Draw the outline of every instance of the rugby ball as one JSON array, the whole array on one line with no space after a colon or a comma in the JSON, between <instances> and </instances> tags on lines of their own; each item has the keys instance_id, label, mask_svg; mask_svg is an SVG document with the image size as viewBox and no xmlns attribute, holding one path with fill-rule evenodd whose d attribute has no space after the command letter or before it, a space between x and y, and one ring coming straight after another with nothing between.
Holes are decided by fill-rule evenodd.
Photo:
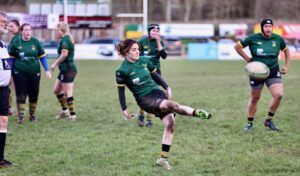
<instances>
[{"instance_id":1,"label":"rugby ball","mask_svg":"<svg viewBox=\"0 0 300 176\"><path fill-rule=\"evenodd\" d=\"M245 67L246 72L249 77L253 79L262 80L268 78L269 74L270 74L270 70L269 69L264 63L256 61L255 61L248 63Z\"/></svg>"}]
</instances>

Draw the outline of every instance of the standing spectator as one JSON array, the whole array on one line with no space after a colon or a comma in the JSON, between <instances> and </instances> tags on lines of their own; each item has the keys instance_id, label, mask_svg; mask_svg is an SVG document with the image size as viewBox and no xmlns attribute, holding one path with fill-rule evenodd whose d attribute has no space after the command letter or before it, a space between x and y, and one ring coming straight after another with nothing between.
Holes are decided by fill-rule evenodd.
<instances>
[{"instance_id":1,"label":"standing spectator","mask_svg":"<svg viewBox=\"0 0 300 176\"><path fill-rule=\"evenodd\" d=\"M74 81L77 73L77 69L74 60L74 41L70 33L70 29L68 23L60 22L57 26L57 36L60 40L58 50L59 58L50 66L53 72L58 65L60 71L55 84L54 88L54 92L58 99L60 103L62 109L61 113L56 118L61 118L68 117L72 121L76 121L75 105L75 101L73 97L73 93Z\"/></svg>"},{"instance_id":2,"label":"standing spectator","mask_svg":"<svg viewBox=\"0 0 300 176\"><path fill-rule=\"evenodd\" d=\"M21 124L24 122L25 112L25 106L27 95L29 98L29 121L35 121L36 119L35 113L37 105L39 92L41 71L40 70L40 65L39 61L41 62L46 73L47 78L50 79L51 77L51 73L49 70L45 52L40 42L35 38L31 36L32 32L30 24L25 23L20 27L21 35L20 39L14 40L10 47L9 53L13 59L12 68L12 74L15 85L16 90L17 104L19 120L18 123Z\"/></svg>"},{"instance_id":3,"label":"standing spectator","mask_svg":"<svg viewBox=\"0 0 300 176\"><path fill-rule=\"evenodd\" d=\"M7 26L8 26L8 22L6 13L2 12L0 12L0 64L0 114L0 168L12 166L12 163L4 158L4 150L6 141L6 137L8 125L8 109L9 83L11 75L11 72L8 60L9 59L9 55L5 46L2 40L1 39L3 34L4 34L8 33Z\"/></svg>"},{"instance_id":4,"label":"standing spectator","mask_svg":"<svg viewBox=\"0 0 300 176\"><path fill-rule=\"evenodd\" d=\"M288 47L282 37L276 34L272 33L273 29L273 21L270 19L265 19L261 21L261 33L253 34L238 42L235 46L237 53L242 56L244 60L248 62L257 61L261 62L267 65L270 70L270 74L268 78L264 80L257 80L250 78L250 84L251 88L250 97L248 103L248 122L244 129L244 131L248 132L252 131L253 127L254 116L256 112L257 108L258 101L259 101L264 84L267 86L272 96L269 106L267 117L264 122L264 126L270 129L275 131L279 131L279 128L274 124L273 119L274 115L280 104L283 94L283 86L281 78L281 74L285 74L288 71L290 55ZM285 59L285 65L280 69L278 60L278 56L280 52L280 50L284 51ZM251 53L251 57L246 54L243 50L243 48L249 46Z\"/></svg>"},{"instance_id":5,"label":"standing spectator","mask_svg":"<svg viewBox=\"0 0 300 176\"><path fill-rule=\"evenodd\" d=\"M148 36L141 39L139 42L141 49L140 55L145 57L148 58L157 69L157 73L161 76L161 71L160 58L165 59L167 58L167 54L164 47L165 45L159 33L160 33L160 29L158 24L150 24L148 28ZM142 127L143 125L144 127L144 112L141 108L140 111L138 118L138 125ZM153 126L151 119L153 115L149 114L147 114L147 118L146 127L152 128Z\"/></svg>"}]
</instances>

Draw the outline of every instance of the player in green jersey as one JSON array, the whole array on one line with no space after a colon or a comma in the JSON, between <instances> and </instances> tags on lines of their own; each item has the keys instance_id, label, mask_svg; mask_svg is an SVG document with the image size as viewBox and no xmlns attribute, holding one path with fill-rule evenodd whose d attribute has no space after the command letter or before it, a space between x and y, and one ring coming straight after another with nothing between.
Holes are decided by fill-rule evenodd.
<instances>
[{"instance_id":1,"label":"player in green jersey","mask_svg":"<svg viewBox=\"0 0 300 176\"><path fill-rule=\"evenodd\" d=\"M164 47L165 45L159 33L160 31L159 25L157 24L150 24L148 28L148 36L143 38L140 40L139 41L140 47L141 45L141 50L140 55L145 57L148 58L157 69L157 73L161 75L161 71L160 58L165 59L167 58L167 54Z\"/></svg>"},{"instance_id":2,"label":"player in green jersey","mask_svg":"<svg viewBox=\"0 0 300 176\"><path fill-rule=\"evenodd\" d=\"M159 33L160 29L158 24L150 24L148 28L148 36L141 39L139 42L141 49L140 55L145 57L151 61L153 65L157 68L157 72L160 76L161 74L160 58L165 59L167 58L167 54L164 48L165 45ZM141 108L140 111L138 118L138 125L142 127L144 126L144 112ZM152 123L151 119L153 115L148 113L147 118L146 127L151 128L153 127L153 123Z\"/></svg>"},{"instance_id":3,"label":"player in green jersey","mask_svg":"<svg viewBox=\"0 0 300 176\"><path fill-rule=\"evenodd\" d=\"M265 19L261 21L261 33L253 34L238 42L235 46L235 48L239 55L241 55L247 62L256 61L262 62L268 66L270 70L270 74L268 78L264 80L260 80L250 79L250 83L251 89L250 98L248 104L248 122L244 130L247 132L252 131L253 127L253 122L255 114L257 109L257 105L260 98L263 86L266 84L272 96L272 98L269 104L269 108L268 115L263 124L270 129L276 131L280 130L279 129L272 120L280 104L283 94L283 85L281 79L281 74L286 74L288 70L289 66L290 55L289 50L286 44L283 39L279 35L272 33L273 27L273 23L271 19ZM280 69L279 67L278 56L281 49L284 53L285 57L285 65ZM243 48L249 46L251 53L252 58L246 54L243 50Z\"/></svg>"},{"instance_id":4,"label":"player in green jersey","mask_svg":"<svg viewBox=\"0 0 300 176\"><path fill-rule=\"evenodd\" d=\"M131 119L134 115L128 112L127 109L125 94L125 86L132 92L138 105L147 112L159 117L164 125L164 133L162 139L162 149L160 153L160 158L156 161L157 165L163 166L168 170L172 169L168 162L168 157L175 129L175 117L174 113L176 113L187 116L194 116L203 119L207 119L211 118L211 114L203 110L192 108L188 106L182 105L172 100L172 94L171 89L165 81L156 71L156 67L146 58L140 55L140 47L138 42L130 38L119 43L116 48L119 53L124 59L120 66L116 72L116 80L118 88L119 99L123 116L127 119ZM164 92L159 86L163 87Z\"/></svg>"},{"instance_id":5,"label":"player in green jersey","mask_svg":"<svg viewBox=\"0 0 300 176\"><path fill-rule=\"evenodd\" d=\"M40 70L40 62L41 62L46 74L47 78L51 80L51 73L49 70L45 52L43 47L39 41L35 38L31 36L32 32L30 24L24 23L20 28L21 34L21 38L14 40L9 49L9 53L13 61L12 66L12 76L15 84L17 104L19 120L19 124L22 124L24 122L25 110L25 106L27 95L29 98L29 121L36 121L35 113L37 105L39 92L40 80L41 71Z\"/></svg>"},{"instance_id":6,"label":"player in green jersey","mask_svg":"<svg viewBox=\"0 0 300 176\"><path fill-rule=\"evenodd\" d=\"M77 73L77 69L74 60L74 41L70 33L70 29L68 24L63 22L59 22L57 26L56 34L60 41L58 46L58 50L59 58L50 66L53 72L58 65L60 71L54 86L54 92L58 99L60 103L62 110L60 114L55 118L63 118L67 117L69 120L74 121L76 120L75 105L75 101L73 97L73 93L74 81Z\"/></svg>"},{"instance_id":7,"label":"player in green jersey","mask_svg":"<svg viewBox=\"0 0 300 176\"><path fill-rule=\"evenodd\" d=\"M10 21L8 26L9 32L13 34L14 35L11 40L10 43L11 45L15 40L19 40L21 38L20 29L20 24L18 20L14 19Z\"/></svg>"},{"instance_id":8,"label":"player in green jersey","mask_svg":"<svg viewBox=\"0 0 300 176\"><path fill-rule=\"evenodd\" d=\"M19 40L21 36L20 31L20 24L18 20L14 19L10 21L8 27L9 32L13 34L14 35L11 40L9 45L11 45L15 40ZM11 86L9 89L9 115L13 115L14 113L12 107L12 99ZM10 86L13 85L13 80L11 76L10 85Z\"/></svg>"}]
</instances>

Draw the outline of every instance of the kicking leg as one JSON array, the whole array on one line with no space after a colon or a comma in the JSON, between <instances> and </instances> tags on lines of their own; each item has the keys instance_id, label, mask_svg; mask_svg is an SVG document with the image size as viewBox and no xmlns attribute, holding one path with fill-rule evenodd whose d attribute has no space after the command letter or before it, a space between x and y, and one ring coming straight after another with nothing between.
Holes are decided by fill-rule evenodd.
<instances>
[{"instance_id":1,"label":"kicking leg","mask_svg":"<svg viewBox=\"0 0 300 176\"><path fill-rule=\"evenodd\" d=\"M179 103L169 100L163 100L161 104L160 105L160 109L163 111L170 111L175 112L181 115L189 116L193 116L202 118L203 119L207 119L211 118L211 113L209 113L201 109L195 109L188 106L177 104Z\"/></svg>"}]
</instances>

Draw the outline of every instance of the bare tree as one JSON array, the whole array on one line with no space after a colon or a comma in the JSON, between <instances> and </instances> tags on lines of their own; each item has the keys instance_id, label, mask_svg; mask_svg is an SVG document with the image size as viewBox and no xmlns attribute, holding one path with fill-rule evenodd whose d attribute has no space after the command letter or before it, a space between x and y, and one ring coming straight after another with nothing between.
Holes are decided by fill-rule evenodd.
<instances>
[{"instance_id":1,"label":"bare tree","mask_svg":"<svg viewBox=\"0 0 300 176\"><path fill-rule=\"evenodd\" d=\"M184 10L185 9L183 21L185 22L189 22L190 20L190 16L192 15L191 13L192 5L194 4L194 0L184 0L184 8L185 6Z\"/></svg>"},{"instance_id":2,"label":"bare tree","mask_svg":"<svg viewBox=\"0 0 300 176\"><path fill-rule=\"evenodd\" d=\"M0 7L0 11L11 12L17 12L15 11L21 12L25 12L26 8L25 9L26 3L26 1L22 0L1 0Z\"/></svg>"},{"instance_id":3,"label":"bare tree","mask_svg":"<svg viewBox=\"0 0 300 176\"><path fill-rule=\"evenodd\" d=\"M150 2L148 4L148 13L149 19L152 19L154 21L165 21L166 7L167 1L165 0L149 0Z\"/></svg>"}]
</instances>

